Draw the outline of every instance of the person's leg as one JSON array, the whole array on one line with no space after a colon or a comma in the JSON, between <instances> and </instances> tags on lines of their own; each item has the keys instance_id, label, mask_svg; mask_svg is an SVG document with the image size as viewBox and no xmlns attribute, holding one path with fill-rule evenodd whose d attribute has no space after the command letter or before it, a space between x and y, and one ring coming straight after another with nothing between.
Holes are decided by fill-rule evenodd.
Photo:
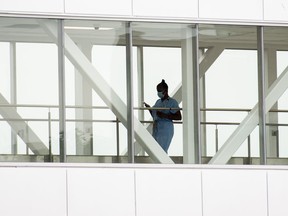
<instances>
[{"instance_id":1,"label":"person's leg","mask_svg":"<svg viewBox=\"0 0 288 216\"><path fill-rule=\"evenodd\" d=\"M168 151L172 138L174 134L174 132L173 123L168 122L164 125L161 126L163 127L158 127L157 133L154 137L159 144L166 153L168 153Z\"/></svg>"}]
</instances>

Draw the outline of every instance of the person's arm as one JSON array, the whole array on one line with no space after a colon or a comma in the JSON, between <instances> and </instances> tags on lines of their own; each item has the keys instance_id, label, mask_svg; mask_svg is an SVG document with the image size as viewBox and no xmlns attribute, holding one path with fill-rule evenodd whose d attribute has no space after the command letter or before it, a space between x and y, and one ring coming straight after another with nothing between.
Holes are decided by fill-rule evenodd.
<instances>
[{"instance_id":1,"label":"person's arm","mask_svg":"<svg viewBox=\"0 0 288 216\"><path fill-rule=\"evenodd\" d=\"M152 107L150 105L145 102L143 102L144 106L147 108ZM153 111L149 109L149 111L152 117L153 117L152 112Z\"/></svg>"},{"instance_id":2,"label":"person's arm","mask_svg":"<svg viewBox=\"0 0 288 216\"><path fill-rule=\"evenodd\" d=\"M182 118L181 112L179 110L175 113L172 113L166 114L160 111L157 111L157 116L161 118L166 118L172 120L181 120Z\"/></svg>"},{"instance_id":3,"label":"person's arm","mask_svg":"<svg viewBox=\"0 0 288 216\"><path fill-rule=\"evenodd\" d=\"M182 116L180 110L179 105L177 101L173 99L171 99L170 107L170 111L169 113L165 113L160 111L157 112L158 117L163 118L169 119L172 120L181 120L182 118Z\"/></svg>"}]
</instances>

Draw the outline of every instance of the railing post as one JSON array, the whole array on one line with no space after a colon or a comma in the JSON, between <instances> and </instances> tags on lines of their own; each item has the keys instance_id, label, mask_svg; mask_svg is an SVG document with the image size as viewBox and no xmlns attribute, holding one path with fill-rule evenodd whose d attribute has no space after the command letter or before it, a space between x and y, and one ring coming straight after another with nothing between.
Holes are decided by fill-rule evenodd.
<instances>
[{"instance_id":1,"label":"railing post","mask_svg":"<svg viewBox=\"0 0 288 216\"><path fill-rule=\"evenodd\" d=\"M250 134L247 139L247 143L248 153L248 159L250 165L251 163L251 141Z\"/></svg>"},{"instance_id":2,"label":"railing post","mask_svg":"<svg viewBox=\"0 0 288 216\"><path fill-rule=\"evenodd\" d=\"M280 154L279 149L279 130L278 129L272 132L274 133L272 135L276 137L276 156L278 159Z\"/></svg>"},{"instance_id":3,"label":"railing post","mask_svg":"<svg viewBox=\"0 0 288 216\"><path fill-rule=\"evenodd\" d=\"M29 123L27 120L25 130L25 135L28 141L29 141L29 127L28 129L29 125ZM29 149L27 144L26 147L26 155L29 155Z\"/></svg>"},{"instance_id":4,"label":"railing post","mask_svg":"<svg viewBox=\"0 0 288 216\"><path fill-rule=\"evenodd\" d=\"M119 120L116 116L116 138L117 152L117 157L121 156L120 155L120 150L119 135Z\"/></svg>"},{"instance_id":5,"label":"railing post","mask_svg":"<svg viewBox=\"0 0 288 216\"><path fill-rule=\"evenodd\" d=\"M49 108L48 117L48 131L49 147L49 162L53 162L52 153L52 149L51 134L51 113Z\"/></svg>"},{"instance_id":6,"label":"railing post","mask_svg":"<svg viewBox=\"0 0 288 216\"><path fill-rule=\"evenodd\" d=\"M218 152L219 146L218 133L218 128L216 123L215 134L215 144L216 154Z\"/></svg>"}]
</instances>

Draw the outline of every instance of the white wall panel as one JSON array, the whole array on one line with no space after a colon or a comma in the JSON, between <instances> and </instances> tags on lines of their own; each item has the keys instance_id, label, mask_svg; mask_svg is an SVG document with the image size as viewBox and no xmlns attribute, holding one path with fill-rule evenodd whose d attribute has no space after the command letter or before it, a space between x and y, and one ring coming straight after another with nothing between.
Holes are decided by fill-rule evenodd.
<instances>
[{"instance_id":1,"label":"white wall panel","mask_svg":"<svg viewBox=\"0 0 288 216\"><path fill-rule=\"evenodd\" d=\"M109 15L132 15L132 0L80 0L82 1L76 0L65 0L65 11L66 13L85 14L90 14Z\"/></svg>"},{"instance_id":2,"label":"white wall panel","mask_svg":"<svg viewBox=\"0 0 288 216\"><path fill-rule=\"evenodd\" d=\"M275 21L276 20L288 21L288 1L286 0L264 0L264 20L271 20Z\"/></svg>"},{"instance_id":3,"label":"white wall panel","mask_svg":"<svg viewBox=\"0 0 288 216\"><path fill-rule=\"evenodd\" d=\"M236 0L238 1L232 0L199 0L199 17L204 19L208 18L209 19L217 18L220 19L233 19L250 20L248 19L257 20L262 20L263 18L263 5L262 0Z\"/></svg>"},{"instance_id":4,"label":"white wall panel","mask_svg":"<svg viewBox=\"0 0 288 216\"><path fill-rule=\"evenodd\" d=\"M59 13L63 13L64 11L64 0L0 0L0 11L5 11L9 12L13 11L22 12L38 12Z\"/></svg>"},{"instance_id":5,"label":"white wall panel","mask_svg":"<svg viewBox=\"0 0 288 216\"><path fill-rule=\"evenodd\" d=\"M133 3L133 15L138 16L143 16L164 17L192 17L197 18L198 16L198 0L176 0L178 1L172 0L134 0Z\"/></svg>"},{"instance_id":6,"label":"white wall panel","mask_svg":"<svg viewBox=\"0 0 288 216\"><path fill-rule=\"evenodd\" d=\"M205 170L202 172L203 190L203 216L213 216L217 215L226 216L254 216L256 215L267 216L267 201L266 178L266 171L248 170Z\"/></svg>"},{"instance_id":7,"label":"white wall panel","mask_svg":"<svg viewBox=\"0 0 288 216\"><path fill-rule=\"evenodd\" d=\"M186 216L202 216L201 193L201 172L196 170L187 170L165 169L151 169L149 170L136 170L136 196L137 216L157 215L158 216L173 216L177 215Z\"/></svg>"},{"instance_id":8,"label":"white wall panel","mask_svg":"<svg viewBox=\"0 0 288 216\"><path fill-rule=\"evenodd\" d=\"M52 168L34 164L30 167L26 165L19 166L15 165L0 167L0 215L11 216L17 215L42 216L77 216L81 215L90 216L98 215L113 216L117 215L134 216L145 216L149 215L166 216L173 216L177 215L186 216L213 216L217 215L226 216L253 216L257 215L266 216L277 216L288 215L288 208L287 204L288 196L288 172L287 167L275 167L276 171L270 168L265 170L265 166L244 169L234 166L226 166L222 168L207 167L181 168L145 166L141 167L132 165L128 169L127 165L115 167L102 167L72 166L56 165Z\"/></svg>"},{"instance_id":9,"label":"white wall panel","mask_svg":"<svg viewBox=\"0 0 288 216\"><path fill-rule=\"evenodd\" d=\"M288 197L288 172L287 170L285 170L280 171L268 171L268 194L269 200L268 198L269 208L269 216L273 216L288 215L288 207L287 203Z\"/></svg>"},{"instance_id":10,"label":"white wall panel","mask_svg":"<svg viewBox=\"0 0 288 216\"><path fill-rule=\"evenodd\" d=\"M0 168L0 215L11 216L19 215L34 216L62 216L67 215L66 210L66 172L64 169L44 168Z\"/></svg>"},{"instance_id":11,"label":"white wall panel","mask_svg":"<svg viewBox=\"0 0 288 216\"><path fill-rule=\"evenodd\" d=\"M68 208L69 216L77 216L81 215L90 216L101 215L110 216L121 215L130 216L135 215L135 207L134 184L134 170L116 169L87 169L83 168L81 169L68 169L67 174L68 172Z\"/></svg>"}]
</instances>

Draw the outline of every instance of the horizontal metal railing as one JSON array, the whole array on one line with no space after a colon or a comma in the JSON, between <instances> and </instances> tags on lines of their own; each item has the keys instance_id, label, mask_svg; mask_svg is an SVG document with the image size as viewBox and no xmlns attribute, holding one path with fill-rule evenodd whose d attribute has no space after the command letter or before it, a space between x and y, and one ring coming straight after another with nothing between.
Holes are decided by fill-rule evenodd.
<instances>
[{"instance_id":1,"label":"horizontal metal railing","mask_svg":"<svg viewBox=\"0 0 288 216\"><path fill-rule=\"evenodd\" d=\"M26 108L45 108L50 109L56 109L60 107L56 105L39 105L35 104L31 105L27 104L0 104L0 107ZM251 109L226 108L225 108L206 108L199 111L206 112L245 112L250 113ZM116 119L108 119L104 120L96 119L75 119L67 118L66 121L69 122L84 122L107 123L116 123L120 121ZM19 119L15 118L0 118L0 121L23 121L30 122L34 121L37 122L47 121L49 118L23 118ZM200 122L200 124L205 125L239 125L241 122L234 122L214 121L207 121L203 122ZM109 107L105 106L74 106L70 105L65 107L68 109L109 109ZM164 108L142 107L135 107L134 110L171 110L173 109L178 110L183 108ZM283 123L266 123L267 126L283 126L287 128L288 124ZM271 110L268 112L288 113L288 109L278 109L276 110ZM58 118L50 118L49 121L54 122L60 121ZM153 123L153 121L149 120L142 120L141 123ZM174 124L182 124L182 121L175 121Z\"/></svg>"},{"instance_id":2,"label":"horizontal metal railing","mask_svg":"<svg viewBox=\"0 0 288 216\"><path fill-rule=\"evenodd\" d=\"M57 118L51 118L50 109L57 109L60 107L57 105L48 105L32 104L34 105L28 104L0 104L0 108L3 107L3 108L7 107L16 108L34 108L47 109L48 113L47 118L23 118L19 119L15 118L0 118L0 121L14 121L37 122L48 122L49 126L49 131L51 131L51 122L57 122L60 120ZM103 119L105 120L97 119L77 119L67 118L65 122L83 122L104 123L116 123L117 150L117 154L119 157L119 125L120 121L116 118L114 119ZM223 125L239 125L241 122L217 121L206 121L204 122L200 122L201 125L214 125L216 129L215 130L215 143L216 147L215 148L218 152L218 127L216 126ZM207 108L199 110L202 112L242 112L249 113L252 109L228 108ZM96 109L109 110L109 107L105 106L77 106L68 105L64 107L67 109L90 109L94 110ZM134 107L135 110L165 110L178 109L182 110L182 108L165 108L143 107ZM288 123L266 123L267 126L288 127ZM288 109L273 109L268 112L283 113L288 113ZM250 137L248 137L248 157L251 157L250 146ZM153 123L153 121L149 120L141 120L142 123ZM175 121L174 124L182 124L182 121ZM51 137L49 137L49 148L51 148L51 141ZM277 151L279 156L279 143L277 143ZM49 150L51 154L51 149ZM279 140L279 137L276 138Z\"/></svg>"},{"instance_id":3,"label":"horizontal metal railing","mask_svg":"<svg viewBox=\"0 0 288 216\"><path fill-rule=\"evenodd\" d=\"M34 104L0 104L0 107L8 107L21 108L19 107L26 108L59 108L59 106L57 105ZM249 112L253 109L237 108L201 108L200 111L212 111L219 112L223 111L232 112ZM82 109L111 109L107 106L91 106L73 105L66 105L65 108ZM150 110L148 109L156 110L160 109L161 110L168 110L173 109L178 110L182 110L182 108L169 108L145 107L134 107L135 110ZM280 113L281 112L288 113L288 109L272 109L268 111L271 112L276 112Z\"/></svg>"}]
</instances>

